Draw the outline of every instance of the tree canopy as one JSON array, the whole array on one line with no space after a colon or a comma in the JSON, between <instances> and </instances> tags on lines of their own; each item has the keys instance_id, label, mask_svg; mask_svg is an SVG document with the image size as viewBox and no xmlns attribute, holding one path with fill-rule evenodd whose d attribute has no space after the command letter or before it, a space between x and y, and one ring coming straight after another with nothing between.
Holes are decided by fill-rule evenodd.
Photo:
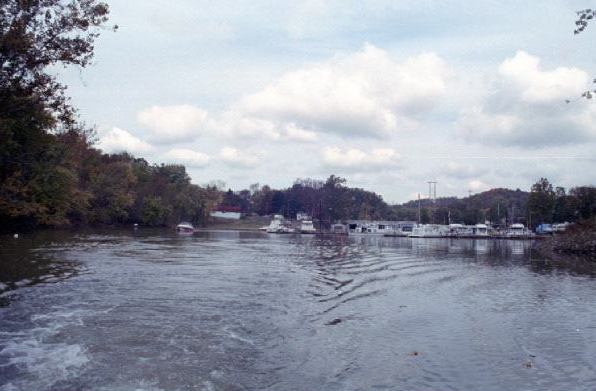
<instances>
[{"instance_id":1,"label":"tree canopy","mask_svg":"<svg viewBox=\"0 0 596 391\"><path fill-rule=\"evenodd\" d=\"M91 141L92 129L87 128L77 120L75 108L70 104L65 85L59 83L49 70L53 66L70 66L87 67L93 58L95 41L108 21L109 9L107 3L96 0L3 0L0 4L0 141L0 218L2 229L16 227L55 226L92 223L110 224L137 222L152 225L171 224L183 219L199 223L205 222L210 208L218 202L218 192L192 184L184 166L168 165L150 165L144 160L125 154L108 155L94 148Z\"/></svg>"}]
</instances>

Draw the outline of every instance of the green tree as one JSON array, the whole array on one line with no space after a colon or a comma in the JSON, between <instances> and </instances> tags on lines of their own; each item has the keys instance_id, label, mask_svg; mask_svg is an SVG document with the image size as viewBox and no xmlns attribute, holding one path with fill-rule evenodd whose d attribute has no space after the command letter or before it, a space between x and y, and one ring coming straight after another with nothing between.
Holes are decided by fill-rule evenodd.
<instances>
[{"instance_id":1,"label":"green tree","mask_svg":"<svg viewBox=\"0 0 596 391\"><path fill-rule=\"evenodd\" d=\"M596 216L596 187L590 186L581 186L570 189L570 195L572 198L572 202L575 212L576 217L580 219L588 219L592 217Z\"/></svg>"},{"instance_id":2,"label":"green tree","mask_svg":"<svg viewBox=\"0 0 596 391\"><path fill-rule=\"evenodd\" d=\"M161 197L155 197L149 196L143 199L142 221L145 225L154 226L162 226L166 224L170 215L172 211L171 207L163 204Z\"/></svg>"},{"instance_id":3,"label":"green tree","mask_svg":"<svg viewBox=\"0 0 596 391\"><path fill-rule=\"evenodd\" d=\"M73 139L60 136L69 133L75 133L85 139L90 131L76 123L75 111L69 104L65 91L66 87L57 82L49 68L56 65L87 67L93 56L93 44L102 26L107 20L108 8L105 3L93 0L5 0L0 3L0 141L0 219L10 225L61 225L69 222L69 215L86 207L88 193L78 191L79 181L78 164L74 164L69 148Z\"/></svg>"},{"instance_id":4,"label":"green tree","mask_svg":"<svg viewBox=\"0 0 596 391\"><path fill-rule=\"evenodd\" d=\"M90 203L91 209L91 222L106 224L121 223L129 221L131 214L135 198L134 189L136 182L136 178L133 174L132 166L130 162L120 160L118 156L106 156L102 165L97 167L90 180L90 184L93 196Z\"/></svg>"},{"instance_id":5,"label":"green tree","mask_svg":"<svg viewBox=\"0 0 596 391\"><path fill-rule=\"evenodd\" d=\"M532 185L527 204L529 224L535 226L541 223L551 223L553 220L553 213L555 205L556 197L552 184L545 178L542 178L533 185Z\"/></svg>"}]
</instances>

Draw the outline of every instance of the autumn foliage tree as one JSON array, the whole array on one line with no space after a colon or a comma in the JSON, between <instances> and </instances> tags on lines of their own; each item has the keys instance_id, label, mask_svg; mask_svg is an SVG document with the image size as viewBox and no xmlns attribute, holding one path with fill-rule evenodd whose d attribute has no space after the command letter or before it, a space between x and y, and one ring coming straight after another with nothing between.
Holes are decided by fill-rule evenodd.
<instances>
[{"instance_id":1,"label":"autumn foliage tree","mask_svg":"<svg viewBox=\"0 0 596 391\"><path fill-rule=\"evenodd\" d=\"M57 65L86 67L93 57L93 44L108 16L108 7L104 2L93 0L3 0L0 4L0 141L0 219L13 224L27 224L60 225L68 222L68 214L86 202L84 195L78 192L77 161L73 160L66 142L81 143L88 149L87 137L90 132L76 121L76 114L65 92L66 88L49 72L49 68Z\"/></svg>"},{"instance_id":2,"label":"autumn foliage tree","mask_svg":"<svg viewBox=\"0 0 596 391\"><path fill-rule=\"evenodd\" d=\"M209 211L217 202L219 195L214 189L204 189L191 183L184 166L173 165L150 165L144 160L125 153L110 155L92 147L92 130L81 124L66 92L66 87L49 71L57 66L85 68L93 59L95 41L106 26L109 13L108 4L99 0L0 0L0 229L4 230L19 227L56 226L75 224L116 224L136 222L148 225L174 224L183 218L198 223L206 221Z\"/></svg>"}]
</instances>

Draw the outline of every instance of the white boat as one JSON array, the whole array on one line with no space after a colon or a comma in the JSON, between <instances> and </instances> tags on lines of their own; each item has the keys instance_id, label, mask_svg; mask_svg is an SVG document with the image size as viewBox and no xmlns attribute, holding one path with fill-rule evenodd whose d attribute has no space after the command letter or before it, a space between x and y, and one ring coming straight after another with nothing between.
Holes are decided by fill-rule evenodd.
<instances>
[{"instance_id":1,"label":"white boat","mask_svg":"<svg viewBox=\"0 0 596 391\"><path fill-rule=\"evenodd\" d=\"M558 223L552 224L552 229L553 233L556 233L565 232L570 225L570 223L566 222L564 223Z\"/></svg>"},{"instance_id":2,"label":"white boat","mask_svg":"<svg viewBox=\"0 0 596 391\"><path fill-rule=\"evenodd\" d=\"M381 221L355 220L353 221L348 221L348 230L349 234L354 234L379 235L383 235L387 233L392 233L393 231L392 227L387 222Z\"/></svg>"},{"instance_id":3,"label":"white boat","mask_svg":"<svg viewBox=\"0 0 596 391\"><path fill-rule=\"evenodd\" d=\"M293 233L296 231L287 223L282 215L274 215L273 219L270 223L265 232L272 233Z\"/></svg>"},{"instance_id":4,"label":"white boat","mask_svg":"<svg viewBox=\"0 0 596 391\"><path fill-rule=\"evenodd\" d=\"M535 235L530 229L526 228L523 224L517 223L509 226L505 232L504 236L507 238L530 238L535 236Z\"/></svg>"},{"instance_id":5,"label":"white boat","mask_svg":"<svg viewBox=\"0 0 596 391\"><path fill-rule=\"evenodd\" d=\"M312 220L302 220L301 223L300 229L300 233L305 234L312 234L316 233L316 230L313 224Z\"/></svg>"},{"instance_id":6,"label":"white boat","mask_svg":"<svg viewBox=\"0 0 596 391\"><path fill-rule=\"evenodd\" d=\"M431 224L422 224L424 225L419 225L413 228L412 233L408 236L416 238L441 238L449 236L449 226L445 225Z\"/></svg>"},{"instance_id":7,"label":"white boat","mask_svg":"<svg viewBox=\"0 0 596 391\"><path fill-rule=\"evenodd\" d=\"M373 235L396 236L407 236L412 232L413 228L416 224L415 222L407 221L369 220L347 220L347 229L349 234L364 235Z\"/></svg>"},{"instance_id":8,"label":"white boat","mask_svg":"<svg viewBox=\"0 0 596 391\"><path fill-rule=\"evenodd\" d=\"M191 223L187 222L180 222L176 227L176 232L180 234L190 234L194 233L194 227Z\"/></svg>"},{"instance_id":9,"label":"white boat","mask_svg":"<svg viewBox=\"0 0 596 391\"><path fill-rule=\"evenodd\" d=\"M488 231L488 226L485 224L476 224L473 229L473 236L476 237L487 237L489 236Z\"/></svg>"},{"instance_id":10,"label":"white boat","mask_svg":"<svg viewBox=\"0 0 596 391\"><path fill-rule=\"evenodd\" d=\"M448 236L455 238L483 238L489 236L488 231L488 226L484 224L469 225L455 224L450 224L448 227Z\"/></svg>"}]
</instances>

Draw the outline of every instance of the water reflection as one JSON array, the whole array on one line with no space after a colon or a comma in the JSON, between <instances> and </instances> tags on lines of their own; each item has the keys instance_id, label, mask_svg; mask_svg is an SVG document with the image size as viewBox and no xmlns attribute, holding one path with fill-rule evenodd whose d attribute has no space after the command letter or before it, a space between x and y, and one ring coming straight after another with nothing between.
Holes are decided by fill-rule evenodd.
<instances>
[{"instance_id":1,"label":"water reflection","mask_svg":"<svg viewBox=\"0 0 596 391\"><path fill-rule=\"evenodd\" d=\"M56 234L43 232L35 235L23 235L18 239L6 236L0 238L0 306L8 305L11 294L16 289L43 283L55 283L77 275L81 270L81 264L61 258L60 254L66 248L72 244L72 239L65 242L63 234Z\"/></svg>"}]
</instances>

